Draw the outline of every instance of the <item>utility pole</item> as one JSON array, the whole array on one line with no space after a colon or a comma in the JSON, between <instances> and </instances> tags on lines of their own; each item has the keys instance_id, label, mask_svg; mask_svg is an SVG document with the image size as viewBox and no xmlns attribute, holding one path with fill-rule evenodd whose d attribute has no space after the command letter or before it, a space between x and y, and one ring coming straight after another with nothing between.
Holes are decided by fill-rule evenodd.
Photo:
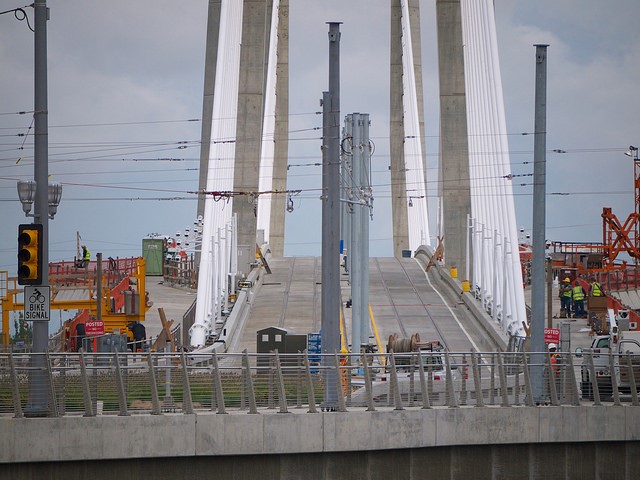
<instances>
[{"instance_id":1,"label":"utility pole","mask_svg":"<svg viewBox=\"0 0 640 480\"><path fill-rule=\"evenodd\" d=\"M369 130L369 114L354 113L347 117L351 125L352 139L351 144L352 178L351 195L347 200L353 210L351 225L351 237L350 254L352 259L350 273L351 277L352 305L352 336L351 340L352 352L358 352L368 343L369 331L368 293L369 285L369 267L368 263L369 253L369 223L371 203L370 173Z\"/></svg>"},{"instance_id":2,"label":"utility pole","mask_svg":"<svg viewBox=\"0 0 640 480\"><path fill-rule=\"evenodd\" d=\"M34 203L34 223L42 224L42 238L41 259L42 265L41 286L49 286L49 245L48 222L49 217L48 188L48 111L47 88L47 22L49 14L49 10L46 5L46 0L35 0L33 4L34 12L34 179L36 183L36 191ZM48 412L48 378L45 368L45 358L43 354L48 350L49 322L41 321L33 321L33 338L32 351L38 355L32 356L32 363L33 371L30 381L29 398L25 413L29 416L46 416Z\"/></svg>"},{"instance_id":3,"label":"utility pole","mask_svg":"<svg viewBox=\"0 0 640 480\"><path fill-rule=\"evenodd\" d=\"M340 39L339 22L329 22L329 92L323 92L323 156L322 209L322 287L321 302L322 354L329 354L336 354L340 349L339 316L340 312L339 249L340 230L340 191L339 186L340 160L340 71L339 67ZM327 377L325 385L325 396L323 408L335 409L337 405L337 388L335 376L331 371ZM328 363L329 357L324 355L323 361Z\"/></svg>"},{"instance_id":4,"label":"utility pole","mask_svg":"<svg viewBox=\"0 0 640 480\"><path fill-rule=\"evenodd\" d=\"M533 401L541 404L544 400L544 353L545 349L544 338L545 314L545 241L546 219L546 73L547 45L537 44L536 49L535 111L534 132L534 178L533 197L532 262L531 335L531 351L536 352L532 357L531 376Z\"/></svg>"}]
</instances>

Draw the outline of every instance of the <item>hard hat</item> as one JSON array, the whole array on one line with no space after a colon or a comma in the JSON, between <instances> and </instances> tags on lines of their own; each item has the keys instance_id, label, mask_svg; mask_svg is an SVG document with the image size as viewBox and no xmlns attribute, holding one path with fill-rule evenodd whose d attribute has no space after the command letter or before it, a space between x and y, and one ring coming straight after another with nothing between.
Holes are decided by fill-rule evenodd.
<instances>
[{"instance_id":1,"label":"hard hat","mask_svg":"<svg viewBox=\"0 0 640 480\"><path fill-rule=\"evenodd\" d=\"M553 349L557 349L557 345L554 343L550 343L548 344L548 348L549 350Z\"/></svg>"},{"instance_id":2,"label":"hard hat","mask_svg":"<svg viewBox=\"0 0 640 480\"><path fill-rule=\"evenodd\" d=\"M570 280L568 277L564 279L564 282L570 282Z\"/></svg>"}]
</instances>

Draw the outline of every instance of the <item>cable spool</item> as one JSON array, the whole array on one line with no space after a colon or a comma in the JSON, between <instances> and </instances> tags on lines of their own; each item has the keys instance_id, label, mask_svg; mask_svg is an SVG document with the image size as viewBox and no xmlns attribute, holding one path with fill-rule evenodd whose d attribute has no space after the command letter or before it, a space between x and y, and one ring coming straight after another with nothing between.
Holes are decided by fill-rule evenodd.
<instances>
[{"instance_id":1,"label":"cable spool","mask_svg":"<svg viewBox=\"0 0 640 480\"><path fill-rule=\"evenodd\" d=\"M418 345L420 342L420 337L418 333L414 333L411 337L407 338L401 338L396 334L390 335L388 341L387 348L387 352L393 351L395 353L402 353L413 352L418 350Z\"/></svg>"}]
</instances>

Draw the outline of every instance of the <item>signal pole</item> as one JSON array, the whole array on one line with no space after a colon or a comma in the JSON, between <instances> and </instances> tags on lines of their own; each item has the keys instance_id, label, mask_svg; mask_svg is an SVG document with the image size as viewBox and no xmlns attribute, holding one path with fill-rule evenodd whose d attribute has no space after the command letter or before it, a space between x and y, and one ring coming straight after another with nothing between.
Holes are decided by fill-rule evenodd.
<instances>
[{"instance_id":1,"label":"signal pole","mask_svg":"<svg viewBox=\"0 0 640 480\"><path fill-rule=\"evenodd\" d=\"M41 285L49 286L49 253L48 216L49 212L48 195L48 111L47 88L47 23L49 10L46 5L46 0L35 0L33 4L34 12L34 179L36 183L36 191L34 205L34 222L42 225L42 241L41 256L42 268ZM33 373L31 377L28 403L24 413L29 416L46 416L48 412L47 394L48 390L48 378L45 368L45 355L34 355L32 359ZM32 351L36 354L43 354L47 351L49 328L48 322L42 321L33 321Z\"/></svg>"}]
</instances>

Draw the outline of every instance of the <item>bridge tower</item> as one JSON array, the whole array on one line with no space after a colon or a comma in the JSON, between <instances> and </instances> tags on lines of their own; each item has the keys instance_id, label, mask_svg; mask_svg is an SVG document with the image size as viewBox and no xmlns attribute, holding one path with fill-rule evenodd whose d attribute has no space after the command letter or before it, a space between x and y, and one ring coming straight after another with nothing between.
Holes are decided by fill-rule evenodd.
<instances>
[{"instance_id":1,"label":"bridge tower","mask_svg":"<svg viewBox=\"0 0 640 480\"><path fill-rule=\"evenodd\" d=\"M269 101L267 89L273 88L275 95L274 105L270 105L275 112L273 150L273 169L269 180L270 190L282 191L286 190L288 143L288 38L289 0L243 0L241 37L242 41L239 71L234 175L232 183L234 192L261 190L259 177L265 110ZM221 28L223 0L209 0L202 119L199 188L200 193L206 191L211 151L212 121ZM233 213L237 213L239 218L238 244L247 247L252 254L256 238L257 229L261 227L267 230L272 255L282 256L284 252L285 195L268 195L268 212L261 226L257 215L258 199L243 199L233 203ZM275 48L275 86L269 83L269 55ZM205 217L205 194L200 194L198 201L197 213L199 217ZM275 3L278 11L277 22L271 21ZM272 46L273 38L277 38L276 44ZM271 31L275 23L277 31ZM201 258L198 251L196 261Z\"/></svg>"},{"instance_id":2,"label":"bridge tower","mask_svg":"<svg viewBox=\"0 0 640 480\"><path fill-rule=\"evenodd\" d=\"M196 319L206 331L214 322L224 297L213 290L235 275L250 273L258 231L263 231L274 255L284 254L284 222L288 143L288 38L289 0L209 0L209 13L203 119L199 214L204 216L202 255L200 266ZM457 267L459 278L469 280L494 318L511 331L518 330L525 314L511 189L508 153L489 165L480 152L508 152L508 146L492 143L487 139L504 138L505 128L492 1L436 0L440 95L440 204L438 237L443 240L446 267ZM406 249L413 251L422 245L431 245L427 203L425 146L419 0L390 0L391 26L390 51L390 140L394 256L401 257ZM217 250L225 241L223 230L230 221L232 210L239 230L232 243L238 266L215 277ZM502 184L489 186L477 179L499 180ZM468 215L476 226L470 233ZM479 66L489 52L490 62ZM493 235L488 243L484 234L484 230ZM471 263L471 251L478 257ZM224 66L224 75L215 75ZM232 200L232 208L223 208Z\"/></svg>"}]
</instances>

